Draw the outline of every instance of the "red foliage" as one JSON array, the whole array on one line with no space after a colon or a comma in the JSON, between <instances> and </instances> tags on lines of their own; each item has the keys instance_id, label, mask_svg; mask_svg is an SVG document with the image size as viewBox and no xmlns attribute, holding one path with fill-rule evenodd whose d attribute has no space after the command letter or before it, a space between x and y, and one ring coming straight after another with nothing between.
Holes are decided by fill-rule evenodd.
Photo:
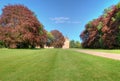
<instances>
[{"instance_id":1,"label":"red foliage","mask_svg":"<svg viewBox=\"0 0 120 81\"><path fill-rule=\"evenodd\" d=\"M52 43L52 45L56 48L62 48L62 46L63 46L65 41L64 37L61 32L60 32L57 30L52 30L51 33L54 37L54 39Z\"/></svg>"},{"instance_id":2,"label":"red foliage","mask_svg":"<svg viewBox=\"0 0 120 81\"><path fill-rule=\"evenodd\" d=\"M96 19L91 22L91 25L87 24L85 27L87 28L82 32L84 33L81 33L80 37L81 37L83 41L82 46L85 48L120 48L120 43L119 45L120 41L120 38L118 34L120 33L119 29L120 23L119 24L120 20L120 19L116 19L116 13L120 12L120 9L115 6L112 6L110 11L107 12L107 16L105 17L101 16L100 18ZM100 29L96 28L99 26L99 23L102 23L102 28Z\"/></svg>"},{"instance_id":3,"label":"red foliage","mask_svg":"<svg viewBox=\"0 0 120 81\"><path fill-rule=\"evenodd\" d=\"M39 45L43 45L46 41L47 37L46 39L46 33L42 25L37 19L34 13L31 11L26 7L22 5L7 5L9 6L5 6L5 9L4 7L3 12L1 16L0 17L0 26L3 27L3 28L5 32L3 32L3 37L4 37L3 41L4 41L7 47L14 48L23 48L34 47ZM42 34L40 33L41 31L42 33Z\"/></svg>"}]
</instances>

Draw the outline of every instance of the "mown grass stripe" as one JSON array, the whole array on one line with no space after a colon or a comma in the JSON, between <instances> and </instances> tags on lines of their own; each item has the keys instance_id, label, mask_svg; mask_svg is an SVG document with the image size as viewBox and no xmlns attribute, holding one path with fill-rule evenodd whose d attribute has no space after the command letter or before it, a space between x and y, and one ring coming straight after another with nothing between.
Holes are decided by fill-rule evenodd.
<instances>
[{"instance_id":1,"label":"mown grass stripe","mask_svg":"<svg viewBox=\"0 0 120 81\"><path fill-rule=\"evenodd\" d=\"M72 50L54 49L40 49L34 50L16 49L0 49L0 80L5 81L119 81L120 75L120 61L113 60L95 56L90 55L73 51ZM3 51L7 50L6 51L6 52Z\"/></svg>"}]
</instances>

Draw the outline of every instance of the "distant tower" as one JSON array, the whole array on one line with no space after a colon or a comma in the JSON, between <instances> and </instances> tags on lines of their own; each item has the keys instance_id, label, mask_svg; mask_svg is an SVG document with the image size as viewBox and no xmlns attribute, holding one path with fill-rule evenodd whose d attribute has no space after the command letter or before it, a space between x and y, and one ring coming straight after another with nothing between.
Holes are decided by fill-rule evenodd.
<instances>
[{"instance_id":1,"label":"distant tower","mask_svg":"<svg viewBox=\"0 0 120 81\"><path fill-rule=\"evenodd\" d=\"M64 44L62 48L69 48L69 44L70 42L68 37L64 37L65 39L65 40Z\"/></svg>"}]
</instances>

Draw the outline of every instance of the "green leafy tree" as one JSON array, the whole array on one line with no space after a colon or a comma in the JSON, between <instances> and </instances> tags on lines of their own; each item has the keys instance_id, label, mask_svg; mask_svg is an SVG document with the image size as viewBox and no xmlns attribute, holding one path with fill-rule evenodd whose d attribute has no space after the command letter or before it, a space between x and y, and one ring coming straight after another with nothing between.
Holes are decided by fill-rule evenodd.
<instances>
[{"instance_id":1,"label":"green leafy tree","mask_svg":"<svg viewBox=\"0 0 120 81\"><path fill-rule=\"evenodd\" d=\"M0 48L6 47L5 46L3 41L0 41Z\"/></svg>"},{"instance_id":2,"label":"green leafy tree","mask_svg":"<svg viewBox=\"0 0 120 81\"><path fill-rule=\"evenodd\" d=\"M81 43L78 41L76 41L76 48L81 48Z\"/></svg>"},{"instance_id":3,"label":"green leafy tree","mask_svg":"<svg viewBox=\"0 0 120 81\"><path fill-rule=\"evenodd\" d=\"M54 37L51 32L47 32L47 39L46 46L50 47L51 45L52 47L52 42L54 41Z\"/></svg>"},{"instance_id":4,"label":"green leafy tree","mask_svg":"<svg viewBox=\"0 0 120 81\"><path fill-rule=\"evenodd\" d=\"M70 42L70 48L75 48L75 42L76 41L72 40Z\"/></svg>"},{"instance_id":5,"label":"green leafy tree","mask_svg":"<svg viewBox=\"0 0 120 81\"><path fill-rule=\"evenodd\" d=\"M81 48L81 43L79 41L71 40L70 43L70 48Z\"/></svg>"}]
</instances>

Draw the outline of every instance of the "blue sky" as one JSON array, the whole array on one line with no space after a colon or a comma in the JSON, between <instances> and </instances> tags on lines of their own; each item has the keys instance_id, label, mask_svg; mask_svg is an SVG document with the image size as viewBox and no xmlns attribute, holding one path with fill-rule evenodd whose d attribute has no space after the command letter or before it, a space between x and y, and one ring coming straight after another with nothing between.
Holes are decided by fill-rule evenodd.
<instances>
[{"instance_id":1,"label":"blue sky","mask_svg":"<svg viewBox=\"0 0 120 81\"><path fill-rule=\"evenodd\" d=\"M2 12L2 7L3 9L5 5L12 4L22 4L24 5L34 12L39 20L44 26L46 30L50 31L56 29L63 33L63 35L68 37L71 41L72 39L80 41L79 35L84 29L85 24L89 21L98 17L101 15L102 15L104 9L112 5L117 4L120 0L0 0L0 15Z\"/></svg>"}]
</instances>

